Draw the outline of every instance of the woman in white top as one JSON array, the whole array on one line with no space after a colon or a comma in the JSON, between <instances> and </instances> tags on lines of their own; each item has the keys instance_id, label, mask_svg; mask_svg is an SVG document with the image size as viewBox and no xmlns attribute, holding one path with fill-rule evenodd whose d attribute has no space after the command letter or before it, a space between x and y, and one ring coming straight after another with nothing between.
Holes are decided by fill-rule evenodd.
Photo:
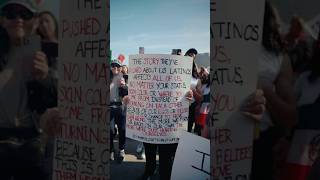
<instances>
[{"instance_id":1,"label":"woman in white top","mask_svg":"<svg viewBox=\"0 0 320 180\"><path fill-rule=\"evenodd\" d=\"M196 113L196 107L202 100L201 86L201 81L199 75L198 69L194 61L195 57L197 54L198 53L196 49L192 48L185 53L185 56L189 56L193 58L192 75L191 79L190 88L191 89L193 93L193 97L194 97L189 107L188 130L187 128L188 132L191 132L194 124L195 123ZM201 133L201 128L199 125L195 124L194 132L200 135Z\"/></svg>"},{"instance_id":2,"label":"woman in white top","mask_svg":"<svg viewBox=\"0 0 320 180\"><path fill-rule=\"evenodd\" d=\"M258 126L260 132L258 139L255 140L254 144L252 170L251 179L256 180L270 180L274 179L274 160L276 156L273 151L274 146L278 143L278 140L289 132L296 122L295 101L293 93L293 82L291 65L288 58L283 51L283 46L279 30L279 20L277 12L268 1L267 3L266 1L261 52L260 56L258 60L259 66L258 88L263 90L265 97L267 101L266 106L266 110L261 119Z\"/></svg>"}]
</instances>

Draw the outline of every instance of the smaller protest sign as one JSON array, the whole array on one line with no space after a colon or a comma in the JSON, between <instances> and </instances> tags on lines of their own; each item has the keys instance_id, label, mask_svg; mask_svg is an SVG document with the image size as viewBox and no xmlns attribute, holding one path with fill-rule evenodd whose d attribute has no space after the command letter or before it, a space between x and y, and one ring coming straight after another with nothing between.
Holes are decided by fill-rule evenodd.
<instances>
[{"instance_id":1,"label":"smaller protest sign","mask_svg":"<svg viewBox=\"0 0 320 180\"><path fill-rule=\"evenodd\" d=\"M175 158L172 169L171 180L209 180L210 178L210 140L201 137L185 131L180 131L180 139L176 153Z\"/></svg>"}]
</instances>

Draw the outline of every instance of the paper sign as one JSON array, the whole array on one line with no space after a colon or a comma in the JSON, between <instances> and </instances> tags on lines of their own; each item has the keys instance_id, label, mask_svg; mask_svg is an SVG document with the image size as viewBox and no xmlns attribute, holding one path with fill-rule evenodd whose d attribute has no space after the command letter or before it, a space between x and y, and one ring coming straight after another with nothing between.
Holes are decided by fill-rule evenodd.
<instances>
[{"instance_id":1,"label":"paper sign","mask_svg":"<svg viewBox=\"0 0 320 180\"><path fill-rule=\"evenodd\" d=\"M144 54L144 47L139 47L139 54Z\"/></svg>"},{"instance_id":2,"label":"paper sign","mask_svg":"<svg viewBox=\"0 0 320 180\"><path fill-rule=\"evenodd\" d=\"M184 127L188 120L189 102L186 98L186 93L190 90L190 86L192 69L192 61L191 57L172 55L151 54L147 55L139 54L141 55L133 55L129 56L129 72L128 87L130 102L127 107L126 132L126 136L135 140L149 143L162 144L178 143L178 130Z\"/></svg>"},{"instance_id":3,"label":"paper sign","mask_svg":"<svg viewBox=\"0 0 320 180\"><path fill-rule=\"evenodd\" d=\"M62 118L62 126L58 133L54 143L53 176L53 180L71 179L75 180L90 179L95 179L104 180L109 179L109 161L110 157L109 142L109 114L107 110L109 99L109 81L110 69L108 61L109 53L109 39L108 16L109 12L107 0L84 1L74 0L60 1L59 52L59 62L58 66L59 72L58 99L59 108Z\"/></svg>"},{"instance_id":4,"label":"paper sign","mask_svg":"<svg viewBox=\"0 0 320 180\"><path fill-rule=\"evenodd\" d=\"M195 62L198 66L199 67L203 67L205 68L210 67L210 60L209 53L199 53L201 54L197 54L195 58Z\"/></svg>"},{"instance_id":5,"label":"paper sign","mask_svg":"<svg viewBox=\"0 0 320 180\"><path fill-rule=\"evenodd\" d=\"M253 120L249 120L240 113L240 108L248 96L255 91L258 78L257 59L258 59L261 46L263 20L265 0L247 0L243 1L227 0L220 1L211 0L211 50L211 88L212 94L211 101L212 105L210 110L211 140L212 167L211 171L214 180L237 179L249 179L251 170L253 133Z\"/></svg>"},{"instance_id":6,"label":"paper sign","mask_svg":"<svg viewBox=\"0 0 320 180\"><path fill-rule=\"evenodd\" d=\"M171 180L210 180L210 142L209 140L193 134L189 133L185 131L181 131L179 143L176 152L171 175Z\"/></svg>"},{"instance_id":7,"label":"paper sign","mask_svg":"<svg viewBox=\"0 0 320 180\"><path fill-rule=\"evenodd\" d=\"M16 58L21 58L20 62L22 63L22 67L21 71L25 79L31 80L35 78L33 74L32 74L34 63L34 58L35 54L37 51L41 51L41 40L40 36L35 35L28 38L24 39L23 45L16 55L13 55L18 57Z\"/></svg>"}]
</instances>

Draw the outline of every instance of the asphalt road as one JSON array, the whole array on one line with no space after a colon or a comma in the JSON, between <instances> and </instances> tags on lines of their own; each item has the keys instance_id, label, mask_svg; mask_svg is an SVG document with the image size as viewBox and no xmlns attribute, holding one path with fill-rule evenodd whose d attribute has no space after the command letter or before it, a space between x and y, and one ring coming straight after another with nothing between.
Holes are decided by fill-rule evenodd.
<instances>
[{"instance_id":1,"label":"asphalt road","mask_svg":"<svg viewBox=\"0 0 320 180\"><path fill-rule=\"evenodd\" d=\"M111 162L110 168L111 176L111 180L138 180L142 176L144 172L145 160L139 160L137 159L137 155L136 148L138 144L138 142L127 138L126 141L126 145L125 154L126 152L125 158L123 162L119 162L117 159L118 155L118 143L117 139L114 141L116 150L115 156L115 160ZM159 175L157 170L155 175L150 179L152 180L159 180ZM158 156L157 159L158 161Z\"/></svg>"}]
</instances>

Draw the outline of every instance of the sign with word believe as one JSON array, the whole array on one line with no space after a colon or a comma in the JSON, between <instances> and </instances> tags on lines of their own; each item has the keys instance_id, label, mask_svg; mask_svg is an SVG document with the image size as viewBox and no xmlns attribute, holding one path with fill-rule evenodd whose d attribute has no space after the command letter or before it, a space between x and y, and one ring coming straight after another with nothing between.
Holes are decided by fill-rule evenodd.
<instances>
[{"instance_id":1,"label":"sign with word believe","mask_svg":"<svg viewBox=\"0 0 320 180\"><path fill-rule=\"evenodd\" d=\"M109 179L109 161L110 157L109 144L109 126L107 106L109 101L109 87L108 82L110 71L108 62L109 52L109 31L107 18L109 13L108 0L69 0L60 2L59 51L59 74L58 97L59 110L62 117L62 125L58 132L54 145L53 180L67 179L80 180L85 179L90 180L94 179L104 180Z\"/></svg>"},{"instance_id":2,"label":"sign with word believe","mask_svg":"<svg viewBox=\"0 0 320 180\"><path fill-rule=\"evenodd\" d=\"M212 94L211 101L212 105L210 110L211 140L212 168L211 170L213 179L218 180L231 179L229 180L244 179L250 179L252 154L253 130L254 121L244 117L240 111L240 107L244 104L247 97L255 91L258 78L258 59L261 46L263 20L265 0L246 0L242 1L232 0L225 0L221 1L215 0L211 0L211 51L211 88Z\"/></svg>"},{"instance_id":3,"label":"sign with word believe","mask_svg":"<svg viewBox=\"0 0 320 180\"><path fill-rule=\"evenodd\" d=\"M180 131L180 138L175 157L172 170L171 176L171 180L210 180L210 142L209 140L185 131Z\"/></svg>"},{"instance_id":4,"label":"sign with word believe","mask_svg":"<svg viewBox=\"0 0 320 180\"><path fill-rule=\"evenodd\" d=\"M192 57L173 55L147 54L141 54L139 55L133 55L129 56L129 65L128 94L130 101L127 108L126 131L126 136L139 141L158 144L169 144L178 142L178 130L184 127L188 120L189 104L189 100L186 99L186 93L190 90L190 86L192 70Z\"/></svg>"}]
</instances>

